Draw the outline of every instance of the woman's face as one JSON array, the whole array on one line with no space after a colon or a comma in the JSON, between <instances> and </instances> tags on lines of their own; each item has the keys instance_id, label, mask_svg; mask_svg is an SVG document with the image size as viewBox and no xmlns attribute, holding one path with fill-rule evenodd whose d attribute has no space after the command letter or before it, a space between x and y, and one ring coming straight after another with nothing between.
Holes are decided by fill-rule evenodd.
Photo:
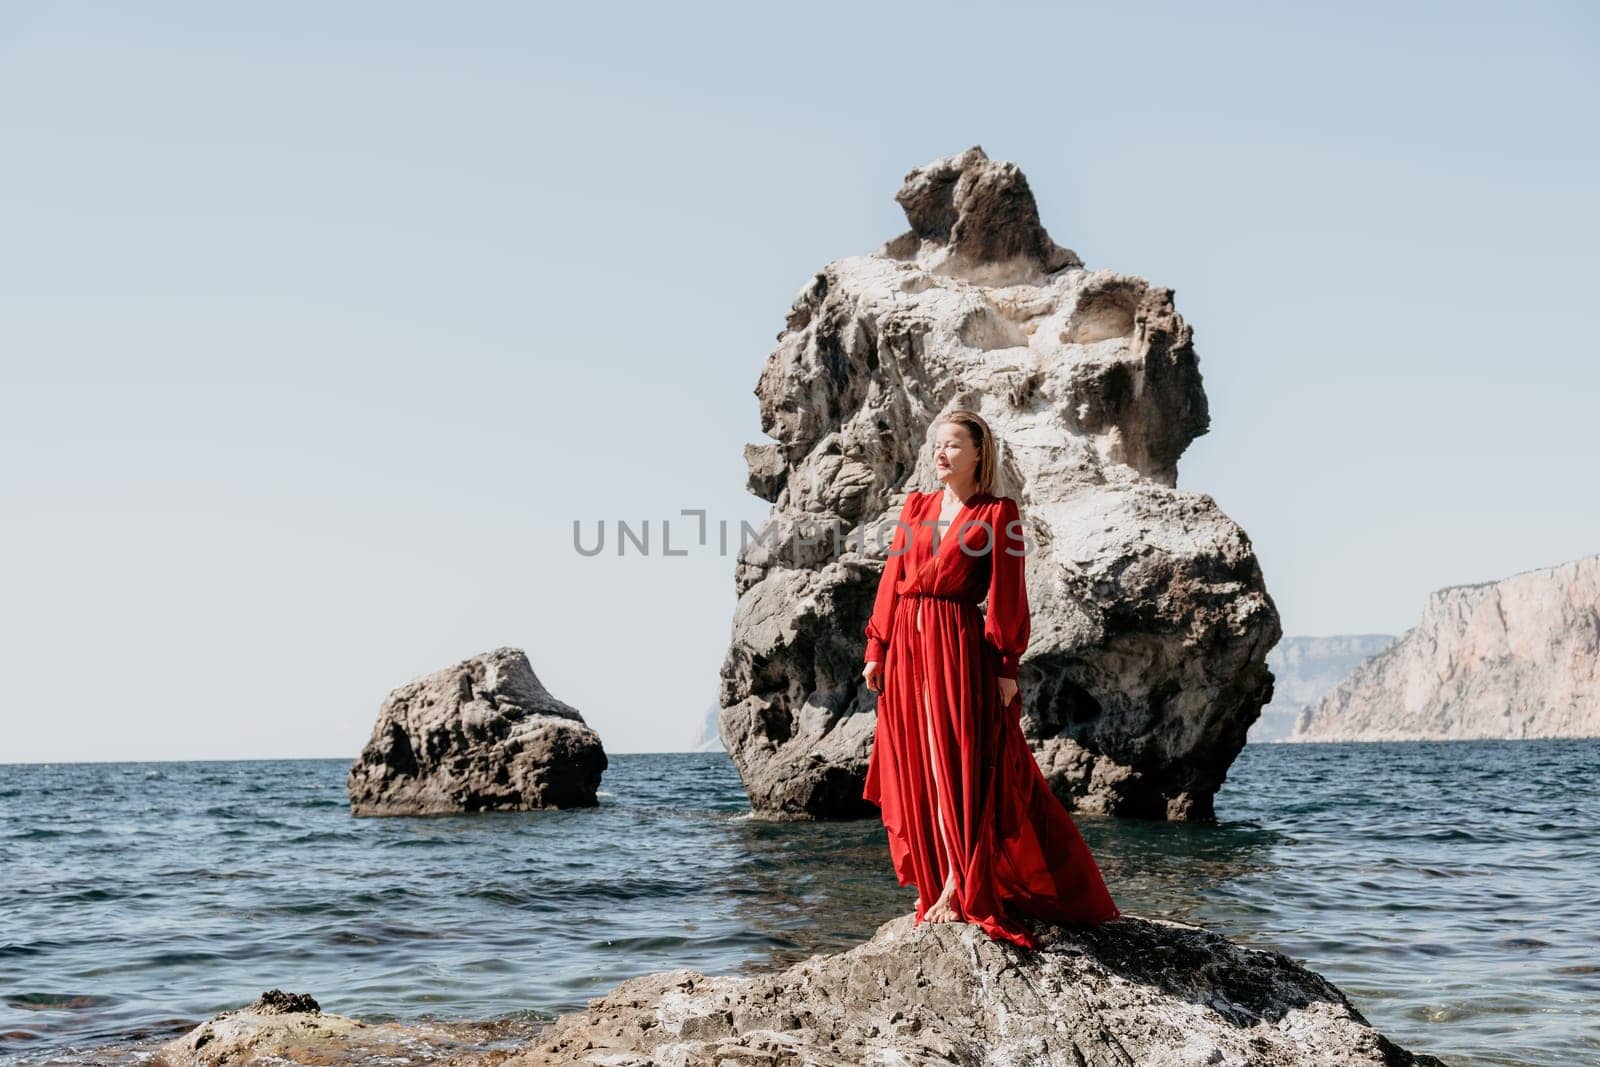
<instances>
[{"instance_id":1,"label":"woman's face","mask_svg":"<svg viewBox=\"0 0 1600 1067\"><path fill-rule=\"evenodd\" d=\"M966 487L975 483L978 452L966 427L958 423L947 423L940 426L935 439L934 456L937 477L946 484Z\"/></svg>"}]
</instances>

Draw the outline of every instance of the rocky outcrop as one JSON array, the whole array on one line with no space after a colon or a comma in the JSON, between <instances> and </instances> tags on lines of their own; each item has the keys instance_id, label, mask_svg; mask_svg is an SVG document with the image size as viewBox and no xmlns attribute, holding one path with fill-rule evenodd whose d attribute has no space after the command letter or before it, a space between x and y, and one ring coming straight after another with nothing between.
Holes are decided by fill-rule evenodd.
<instances>
[{"instance_id":1,"label":"rocky outcrop","mask_svg":"<svg viewBox=\"0 0 1600 1067\"><path fill-rule=\"evenodd\" d=\"M1320 699L1353 672L1362 662L1380 652L1395 640L1394 635L1363 634L1319 637L1284 637L1268 655L1266 662L1274 677L1273 698L1247 733L1247 743L1279 742L1288 739L1301 710Z\"/></svg>"},{"instance_id":2,"label":"rocky outcrop","mask_svg":"<svg viewBox=\"0 0 1600 1067\"><path fill-rule=\"evenodd\" d=\"M1245 949L1196 926L1128 917L1090 928L1041 927L1041 952L1031 953L989 938L969 923L914 924L910 914L884 923L870 941L838 955L815 956L774 975L711 978L687 969L628 980L581 1012L561 1017L534 1045L507 1060L506 1067L546 1067L556 1064L632 1067L669 1063L689 1067L747 1064L859 1067L863 1064L1125 1064L1376 1065L1441 1064L1435 1057L1408 1053L1376 1031L1334 985L1280 953Z\"/></svg>"},{"instance_id":3,"label":"rocky outcrop","mask_svg":"<svg viewBox=\"0 0 1600 1067\"><path fill-rule=\"evenodd\" d=\"M285 993L274 988L246 1007L219 1013L178 1038L149 1051L130 1049L128 1058L117 1057L116 1062L148 1063L155 1067L281 1067L285 1064L366 1065L448 1064L452 1067L484 1067L504 1061L512 1046L524 1043L536 1028L508 1021L483 1023L368 1023L346 1016L322 1012L311 995Z\"/></svg>"},{"instance_id":4,"label":"rocky outcrop","mask_svg":"<svg viewBox=\"0 0 1600 1067\"><path fill-rule=\"evenodd\" d=\"M1409 1052L1376 1031L1335 986L1281 953L1244 948L1198 926L1129 916L1091 928L1032 924L1042 947L1035 953L990 938L964 922L915 926L909 914L884 923L870 940L844 953L815 955L778 973L716 977L682 969L630 979L556 1021L514 1049L497 1048L491 1024L370 1024L317 1012L313 1001L287 1013L253 1007L220 1014L163 1048L156 1067L264 1067L268 1064L440 1063L443 1067L553 1067L558 1064L597 1067L723 1067L728 1064L824 1067L955 1064L1247 1064L1253 1067L1303 1067L1322 1064L1444 1067L1437 1057Z\"/></svg>"},{"instance_id":5,"label":"rocky outcrop","mask_svg":"<svg viewBox=\"0 0 1600 1067\"><path fill-rule=\"evenodd\" d=\"M1210 420L1190 329L1174 308L1172 290L1114 270L1091 270L1047 237L1023 173L975 148L911 172L897 197L912 228L870 254L832 261L800 291L757 384L763 430L774 442L746 447L750 490L775 504L769 519L739 555L734 633L722 670L720 731L758 816L801 818L876 815L860 795L874 726L875 698L860 681L865 623L892 525L908 490L939 488L930 463L929 430L940 412L964 406L983 413L1003 443L1001 493L1017 497L1033 548L1027 565L1034 638L1021 668L1025 731L1057 795L1079 810L1173 818L1210 818L1213 797L1273 685L1264 657L1282 633L1248 537L1206 494L1176 489L1177 460Z\"/></svg>"},{"instance_id":6,"label":"rocky outcrop","mask_svg":"<svg viewBox=\"0 0 1600 1067\"><path fill-rule=\"evenodd\" d=\"M372 736L346 777L353 815L407 815L504 809L564 808L595 805L597 790L607 762L599 737L577 710L551 696L538 679L521 649L502 648L464 661L395 689L382 704Z\"/></svg>"},{"instance_id":7,"label":"rocky outcrop","mask_svg":"<svg viewBox=\"0 0 1600 1067\"><path fill-rule=\"evenodd\" d=\"M1556 566L1526 571L1499 581L1449 587L1430 594L1418 624L1300 715L1289 741L1509 739L1600 736L1600 558L1599 554Z\"/></svg>"}]
</instances>

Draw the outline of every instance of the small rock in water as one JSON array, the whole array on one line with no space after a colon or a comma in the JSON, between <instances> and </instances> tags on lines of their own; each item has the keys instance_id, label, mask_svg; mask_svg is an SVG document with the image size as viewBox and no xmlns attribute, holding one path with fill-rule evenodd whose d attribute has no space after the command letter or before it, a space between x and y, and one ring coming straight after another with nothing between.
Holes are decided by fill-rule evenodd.
<instances>
[{"instance_id":1,"label":"small rock in water","mask_svg":"<svg viewBox=\"0 0 1600 1067\"><path fill-rule=\"evenodd\" d=\"M542 685L521 649L499 648L416 680L392 691L381 708L370 740L347 774L352 815L400 815L594 806L607 760L599 738L577 710L552 696Z\"/></svg>"},{"instance_id":2,"label":"small rock in water","mask_svg":"<svg viewBox=\"0 0 1600 1067\"><path fill-rule=\"evenodd\" d=\"M265 992L250 1005L250 1009L264 1013L277 1013L306 1012L319 1013L321 1009L317 1001L308 994L291 994L275 988Z\"/></svg>"}]
</instances>

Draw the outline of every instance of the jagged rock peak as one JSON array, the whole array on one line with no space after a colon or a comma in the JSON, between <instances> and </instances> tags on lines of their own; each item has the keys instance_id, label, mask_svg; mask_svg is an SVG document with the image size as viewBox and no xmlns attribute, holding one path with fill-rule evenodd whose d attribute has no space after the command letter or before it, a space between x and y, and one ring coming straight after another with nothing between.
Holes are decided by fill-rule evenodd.
<instances>
[{"instance_id":1,"label":"jagged rock peak","mask_svg":"<svg viewBox=\"0 0 1600 1067\"><path fill-rule=\"evenodd\" d=\"M1023 172L1013 162L992 160L976 145L961 153L941 158L909 172L895 198L905 211L911 230L884 244L875 255L916 263L928 271L990 285L1034 280L1063 269L1084 267L1076 253L1055 243L1043 227L1032 191Z\"/></svg>"}]
</instances>

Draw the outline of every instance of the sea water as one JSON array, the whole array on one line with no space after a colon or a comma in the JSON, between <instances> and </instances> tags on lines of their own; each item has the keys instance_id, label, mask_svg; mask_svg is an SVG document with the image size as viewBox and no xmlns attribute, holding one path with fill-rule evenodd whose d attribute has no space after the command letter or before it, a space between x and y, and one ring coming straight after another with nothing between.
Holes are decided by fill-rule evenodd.
<instances>
[{"instance_id":1,"label":"sea water","mask_svg":"<svg viewBox=\"0 0 1600 1067\"><path fill-rule=\"evenodd\" d=\"M272 987L314 996L325 1010L368 1020L506 1019L534 1028L635 974L686 967L709 973L752 973L850 947L914 904L914 891L895 884L881 822L777 823L753 820L736 771L725 754L611 755L597 809L398 818L351 818L343 783L349 760L0 765L0 1063L107 1063L97 1045L169 1038ZM1600 1063L1600 740L1250 746L1238 757L1216 802L1218 823L1190 825L1076 816L1123 912L1196 922L1246 945L1280 950L1336 983L1371 1023L1403 1046L1459 1065Z\"/></svg>"}]
</instances>

